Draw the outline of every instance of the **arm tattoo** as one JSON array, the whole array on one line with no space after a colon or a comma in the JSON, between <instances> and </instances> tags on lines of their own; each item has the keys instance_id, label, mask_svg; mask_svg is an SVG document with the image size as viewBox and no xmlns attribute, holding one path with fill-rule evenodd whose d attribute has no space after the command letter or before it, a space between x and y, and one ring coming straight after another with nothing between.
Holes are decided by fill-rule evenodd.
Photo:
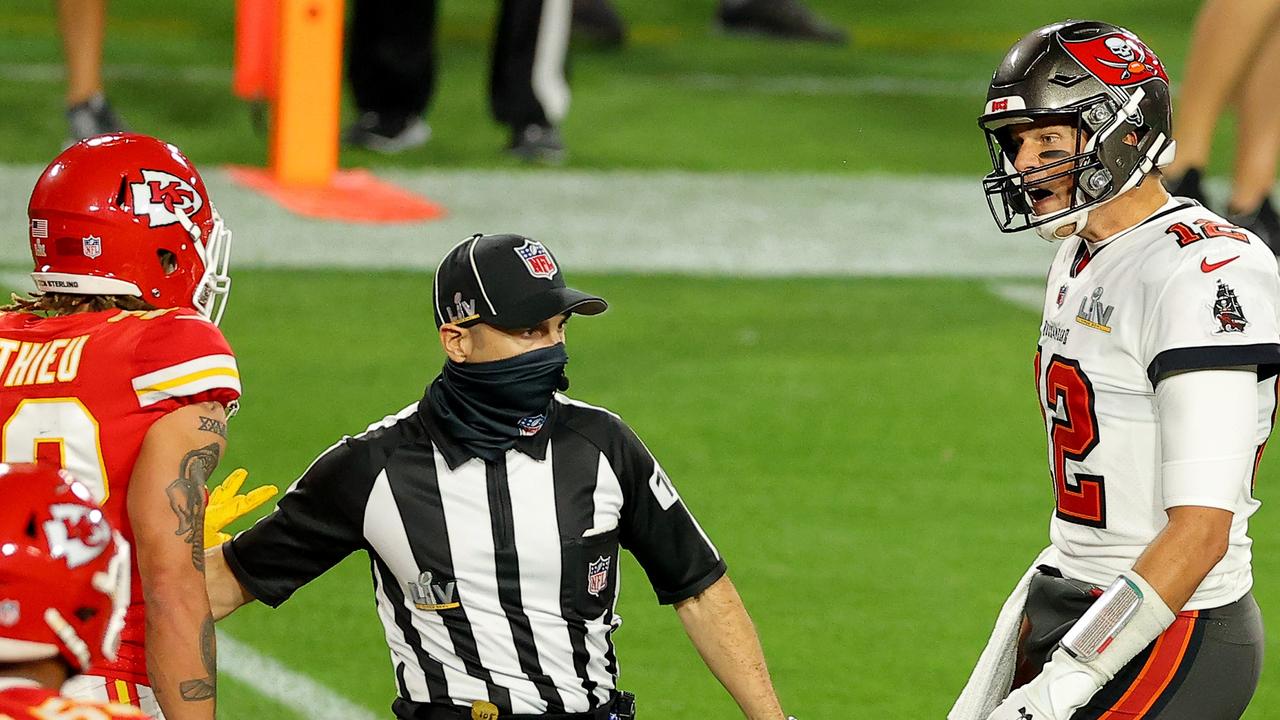
<instances>
[{"instance_id":1,"label":"arm tattoo","mask_svg":"<svg viewBox=\"0 0 1280 720\"><path fill-rule=\"evenodd\" d=\"M199 430L214 433L225 438L227 437L227 425L223 422L216 419L200 416L199 419Z\"/></svg>"},{"instance_id":2,"label":"arm tattoo","mask_svg":"<svg viewBox=\"0 0 1280 720\"><path fill-rule=\"evenodd\" d=\"M218 464L220 457L220 447L215 443L186 453L180 464L179 477L170 484L166 490L171 508L179 520L175 535L184 536L184 540L191 546L193 566L203 574L205 567L202 538L205 506L204 493L206 481Z\"/></svg>"},{"instance_id":3,"label":"arm tattoo","mask_svg":"<svg viewBox=\"0 0 1280 720\"><path fill-rule=\"evenodd\" d=\"M214 698L216 694L216 636L214 630L214 622L210 614L202 625L200 640L202 658L208 677L180 682L179 689L183 700L188 702L208 700Z\"/></svg>"}]
</instances>

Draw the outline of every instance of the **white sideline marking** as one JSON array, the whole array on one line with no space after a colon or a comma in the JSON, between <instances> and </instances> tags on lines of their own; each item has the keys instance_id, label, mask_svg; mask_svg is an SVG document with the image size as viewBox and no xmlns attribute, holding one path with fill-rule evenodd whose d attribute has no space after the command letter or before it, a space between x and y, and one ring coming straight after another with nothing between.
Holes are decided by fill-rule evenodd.
<instances>
[{"instance_id":1,"label":"white sideline marking","mask_svg":"<svg viewBox=\"0 0 1280 720\"><path fill-rule=\"evenodd\" d=\"M872 95L945 97L974 97L985 93L988 79L980 75L968 80L949 80L887 75L844 77L825 75L746 76L706 73L690 73L671 76L676 83L698 89L757 93L769 95L853 96ZM103 75L108 81L162 82L178 82L196 85L231 85L232 73L230 66L208 65L155 66L144 64L108 64L103 67ZM0 63L0 76L11 82L42 83L62 83L65 79L65 67L60 63Z\"/></svg>"},{"instance_id":2,"label":"white sideline marking","mask_svg":"<svg viewBox=\"0 0 1280 720\"><path fill-rule=\"evenodd\" d=\"M987 286L988 291L1000 298L1018 307L1039 313L1043 310L1045 288L1041 285L1009 282L1005 283L992 283Z\"/></svg>"},{"instance_id":3,"label":"white sideline marking","mask_svg":"<svg viewBox=\"0 0 1280 720\"><path fill-rule=\"evenodd\" d=\"M954 80L889 76L867 76L839 77L823 75L761 76L740 76L717 74L676 75L677 82L684 85L707 90L757 93L770 95L847 96L879 95L884 96L939 97L958 97L971 98L984 92L988 83L988 78L976 77L970 80Z\"/></svg>"},{"instance_id":4,"label":"white sideline marking","mask_svg":"<svg viewBox=\"0 0 1280 720\"><path fill-rule=\"evenodd\" d=\"M176 81L194 84L221 84L229 86L232 78L232 72L230 66L157 66L142 64L106 64L103 68L104 79L111 81ZM60 63L35 63L0 63L0 74L6 81L34 83L62 83L66 76L65 66Z\"/></svg>"},{"instance_id":5,"label":"white sideline marking","mask_svg":"<svg viewBox=\"0 0 1280 720\"><path fill-rule=\"evenodd\" d=\"M217 636L219 671L250 687L262 695L296 711L310 720L378 720L379 715L338 695L325 686L306 676L289 669L277 661L219 631Z\"/></svg>"},{"instance_id":6,"label":"white sideline marking","mask_svg":"<svg viewBox=\"0 0 1280 720\"><path fill-rule=\"evenodd\" d=\"M8 271L0 271L0 305L7 304L8 300L8 292L15 292L22 293L30 291L34 291L34 285L30 275L24 272Z\"/></svg>"},{"instance_id":7,"label":"white sideline marking","mask_svg":"<svg viewBox=\"0 0 1280 720\"><path fill-rule=\"evenodd\" d=\"M236 235L231 269L252 267L433 270L440 257L459 240L475 232L514 232L545 240L572 272L624 272L727 276L830 276L1041 277L1054 249L1031 234L1005 235L996 230L982 196L978 171L972 176L838 174L839 157L832 159L833 173L701 173L678 171L379 170L377 175L445 206L449 216L435 222L369 225L317 221L294 216L259 194L233 183L220 167L202 170L216 205ZM0 269L22 270L31 264L27 237L26 200L41 167L0 165L0 237L16 240L0 243Z\"/></svg>"}]
</instances>

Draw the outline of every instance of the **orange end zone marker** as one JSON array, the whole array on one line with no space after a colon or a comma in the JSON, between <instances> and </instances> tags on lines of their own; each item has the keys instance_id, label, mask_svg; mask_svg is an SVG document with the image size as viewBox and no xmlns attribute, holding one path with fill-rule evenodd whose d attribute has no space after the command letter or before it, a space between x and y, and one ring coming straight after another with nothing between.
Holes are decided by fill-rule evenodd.
<instances>
[{"instance_id":1,"label":"orange end zone marker","mask_svg":"<svg viewBox=\"0 0 1280 720\"><path fill-rule=\"evenodd\" d=\"M291 185L325 185L338 168L338 142L344 13L342 0L280 0L278 59L278 81L272 115L270 145L270 164L279 182Z\"/></svg>"},{"instance_id":2,"label":"orange end zone marker","mask_svg":"<svg viewBox=\"0 0 1280 720\"><path fill-rule=\"evenodd\" d=\"M297 186L280 183L270 171L259 168L232 166L227 168L233 180L273 199L288 210L307 217L352 222L381 223L411 222L437 219L446 216L446 211L442 206L379 179L366 170L348 170L336 172L329 183L323 186Z\"/></svg>"},{"instance_id":3,"label":"orange end zone marker","mask_svg":"<svg viewBox=\"0 0 1280 720\"><path fill-rule=\"evenodd\" d=\"M236 0L236 15L233 87L234 94L244 100L254 102L274 100L277 81L277 43L280 7L279 0Z\"/></svg>"}]
</instances>

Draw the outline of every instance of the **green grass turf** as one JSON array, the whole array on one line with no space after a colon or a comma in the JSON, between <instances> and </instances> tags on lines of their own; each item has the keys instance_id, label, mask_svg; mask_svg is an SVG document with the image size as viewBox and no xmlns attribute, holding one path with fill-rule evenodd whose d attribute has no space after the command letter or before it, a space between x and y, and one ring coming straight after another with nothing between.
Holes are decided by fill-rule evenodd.
<instances>
[{"instance_id":1,"label":"green grass turf","mask_svg":"<svg viewBox=\"0 0 1280 720\"><path fill-rule=\"evenodd\" d=\"M1051 498L1031 377L1038 318L991 296L979 280L751 280L577 275L573 284L607 296L612 309L602 317L574 319L569 332L571 395L621 412L658 456L723 554L758 626L781 698L801 718L941 718L974 662L1006 591L1044 543ZM240 271L224 328L240 359L246 393L222 471L241 465L251 469L250 483L287 484L325 447L415 400L441 363L427 305L429 278L414 274ZM364 556L356 556L304 589L279 610L246 607L221 625L234 636L371 709L385 709L395 692ZM624 686L638 693L645 718L739 717L684 637L672 610L657 605L640 569L627 559L620 610L627 622L617 635ZM1265 612L1280 613L1280 532L1268 503L1255 518L1257 594ZM220 704L225 717L286 717L275 705L230 682ZM1250 720L1280 717L1280 687L1263 681ZM1264 461L1258 494L1268 501L1278 479L1274 460Z\"/></svg>"},{"instance_id":2,"label":"green grass turf","mask_svg":"<svg viewBox=\"0 0 1280 720\"><path fill-rule=\"evenodd\" d=\"M987 169L986 149L974 122L992 70L1015 39L1035 26L1070 16L1103 18L1129 25L1156 48L1177 78L1182 68L1197 1L1173 0L1154 6L1138 0L1082 0L1060 10L1040 3L994 4L984 0L930 0L906 3L809 0L824 15L853 30L855 41L849 48L763 41L718 35L710 21L716 0L617 0L632 29L632 45L619 53L579 47L572 55L573 106L565 125L571 167L604 168L674 167L703 170L873 171L981 174ZM157 5L148 0L112 0L106 57L109 67L154 67L156 77L109 80L108 92L133 128L174 140L199 163L264 163L266 141L255 133L246 108L229 90L233 37L232 2ZM442 3L440 89L429 115L436 137L425 147L392 159L361 151L345 152L342 162L351 166L460 167L514 167L498 152L508 136L489 119L485 88L494 2L446 2ZM0 162L46 163L63 140L62 82L0 76ZM942 97L829 94L772 94L759 89L709 89L690 82L690 76L708 74L752 81L791 76L836 84L865 77L972 83L971 95ZM0 64L60 63L54 17L49 0L8 0L0 5ZM193 67L221 69L226 79L194 83L178 70ZM1228 150L1230 123L1223 124L1219 146ZM1220 153L1213 170L1224 170L1229 159Z\"/></svg>"}]
</instances>

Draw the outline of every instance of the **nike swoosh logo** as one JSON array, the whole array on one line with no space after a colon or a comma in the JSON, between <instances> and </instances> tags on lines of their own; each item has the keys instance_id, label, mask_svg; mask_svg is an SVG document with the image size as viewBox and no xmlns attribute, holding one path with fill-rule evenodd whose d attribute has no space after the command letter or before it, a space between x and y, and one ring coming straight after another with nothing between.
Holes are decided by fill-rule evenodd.
<instances>
[{"instance_id":1,"label":"nike swoosh logo","mask_svg":"<svg viewBox=\"0 0 1280 720\"><path fill-rule=\"evenodd\" d=\"M1212 264L1207 261L1207 258L1202 260L1200 268L1203 273L1210 273L1217 270L1240 257L1241 256L1236 256Z\"/></svg>"}]
</instances>

